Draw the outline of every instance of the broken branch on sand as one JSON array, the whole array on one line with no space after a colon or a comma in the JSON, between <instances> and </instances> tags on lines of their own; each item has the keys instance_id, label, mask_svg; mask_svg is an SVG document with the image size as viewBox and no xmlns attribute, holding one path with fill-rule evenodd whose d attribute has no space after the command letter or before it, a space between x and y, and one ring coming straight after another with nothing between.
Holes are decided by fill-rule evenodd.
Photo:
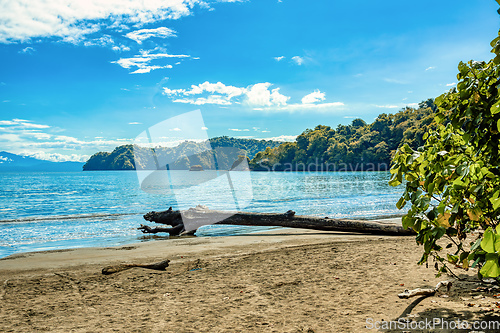
<instances>
[{"instance_id":1,"label":"broken branch on sand","mask_svg":"<svg viewBox=\"0 0 500 333\"><path fill-rule=\"evenodd\" d=\"M170 260L166 260L152 264L120 264L116 265L108 266L102 269L102 274L107 275L115 273L129 269L135 267L145 268L150 269L164 271L169 265Z\"/></svg>"},{"instance_id":2,"label":"broken branch on sand","mask_svg":"<svg viewBox=\"0 0 500 333\"><path fill-rule=\"evenodd\" d=\"M431 288L425 289L419 288L411 290L406 290L402 293L397 295L400 298L405 298L405 299L416 296L431 296L435 294L441 287L445 286L447 287L447 291L449 291L452 285L452 281L442 281L437 284L435 288Z\"/></svg>"},{"instance_id":3,"label":"broken branch on sand","mask_svg":"<svg viewBox=\"0 0 500 333\"><path fill-rule=\"evenodd\" d=\"M403 236L410 235L414 235L414 231L405 229L400 225L392 223L387 223L363 220L343 219L333 219L326 217L300 216L296 216L294 211L290 210L283 214L273 213L258 213L234 212L211 210L204 206L198 206L184 211L174 210L171 207L166 211L157 212L153 211L144 215L145 220L153 222L172 226L172 228L152 228L142 224L138 229L145 233L150 233L167 232L171 235L179 235L186 230L185 225L197 226L211 224L221 224L251 226L275 226L293 228L299 228L329 231L355 232L368 234L391 235L398 235ZM189 228L190 231L197 228Z\"/></svg>"}]
</instances>

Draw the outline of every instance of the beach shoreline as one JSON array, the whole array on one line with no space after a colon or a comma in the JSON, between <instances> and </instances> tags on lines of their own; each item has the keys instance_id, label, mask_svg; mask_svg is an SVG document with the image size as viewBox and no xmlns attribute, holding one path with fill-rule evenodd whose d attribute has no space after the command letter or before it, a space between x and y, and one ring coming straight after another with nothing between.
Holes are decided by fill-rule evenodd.
<instances>
[{"instance_id":1,"label":"beach shoreline","mask_svg":"<svg viewBox=\"0 0 500 333\"><path fill-rule=\"evenodd\" d=\"M436 278L434 269L416 265L422 250L411 236L399 237L294 229L281 229L241 236L186 238L163 240L110 248L86 248L18 254L0 260L0 332L87 332L91 331L162 332L363 332L376 331L367 327L369 321L396 320L415 300L401 300L396 295L406 289L434 286L446 277ZM471 297L469 302L480 303L458 285L445 298L437 296L423 300L411 312L415 319L441 315L454 317L481 318L485 307L470 307L461 298ZM167 259L171 261L165 272L136 268L109 275L100 274L103 267L123 263L149 264Z\"/></svg>"}]
</instances>

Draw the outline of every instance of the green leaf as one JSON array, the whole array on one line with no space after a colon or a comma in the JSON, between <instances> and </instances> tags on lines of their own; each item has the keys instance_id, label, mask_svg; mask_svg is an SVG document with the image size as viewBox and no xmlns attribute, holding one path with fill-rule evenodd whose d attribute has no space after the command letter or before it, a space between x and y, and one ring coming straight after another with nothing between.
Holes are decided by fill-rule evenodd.
<instances>
[{"instance_id":1,"label":"green leaf","mask_svg":"<svg viewBox=\"0 0 500 333\"><path fill-rule=\"evenodd\" d=\"M402 183L398 178L395 173L391 178L388 184L391 186L397 186L401 184Z\"/></svg>"},{"instance_id":2,"label":"green leaf","mask_svg":"<svg viewBox=\"0 0 500 333\"><path fill-rule=\"evenodd\" d=\"M398 167L393 167L390 169L390 173L392 174L396 174L398 173L400 168Z\"/></svg>"},{"instance_id":3,"label":"green leaf","mask_svg":"<svg viewBox=\"0 0 500 333\"><path fill-rule=\"evenodd\" d=\"M442 227L435 227L432 232L436 240L441 238L446 232L446 228Z\"/></svg>"},{"instance_id":4,"label":"green leaf","mask_svg":"<svg viewBox=\"0 0 500 333\"><path fill-rule=\"evenodd\" d=\"M407 153L409 154L413 154L414 151L413 150L407 143L403 145L402 150Z\"/></svg>"},{"instance_id":5,"label":"green leaf","mask_svg":"<svg viewBox=\"0 0 500 333\"><path fill-rule=\"evenodd\" d=\"M406 229L413 228L415 219L407 215L404 215L402 219L402 225L404 229Z\"/></svg>"},{"instance_id":6,"label":"green leaf","mask_svg":"<svg viewBox=\"0 0 500 333\"><path fill-rule=\"evenodd\" d=\"M462 190L466 188L466 184L459 179L456 179L453 183L453 187L457 190Z\"/></svg>"},{"instance_id":7,"label":"green leaf","mask_svg":"<svg viewBox=\"0 0 500 333\"><path fill-rule=\"evenodd\" d=\"M459 259L458 256L447 254L447 258L448 262L453 263L451 264L455 264L457 263Z\"/></svg>"},{"instance_id":8,"label":"green leaf","mask_svg":"<svg viewBox=\"0 0 500 333\"><path fill-rule=\"evenodd\" d=\"M405 206L406 202L407 201L403 198L405 197L401 197L397 203L396 202L396 206L398 209L402 209Z\"/></svg>"},{"instance_id":9,"label":"green leaf","mask_svg":"<svg viewBox=\"0 0 500 333\"><path fill-rule=\"evenodd\" d=\"M467 258L469 254L469 252L462 252L460 255L459 261L462 262L467 259Z\"/></svg>"},{"instance_id":10,"label":"green leaf","mask_svg":"<svg viewBox=\"0 0 500 333\"><path fill-rule=\"evenodd\" d=\"M482 257L478 257L471 266L471 268L475 268L476 265L480 262L481 258Z\"/></svg>"},{"instance_id":11,"label":"green leaf","mask_svg":"<svg viewBox=\"0 0 500 333\"><path fill-rule=\"evenodd\" d=\"M496 103L492 106L491 105L490 111L492 115L494 115L500 112L500 101L499 101Z\"/></svg>"},{"instance_id":12,"label":"green leaf","mask_svg":"<svg viewBox=\"0 0 500 333\"><path fill-rule=\"evenodd\" d=\"M480 238L478 239L477 239L475 243L472 246L470 250L472 252L476 250L480 246L481 242L482 239Z\"/></svg>"},{"instance_id":13,"label":"green leaf","mask_svg":"<svg viewBox=\"0 0 500 333\"><path fill-rule=\"evenodd\" d=\"M459 165L456 170L459 175L463 177L469 173L469 169L467 165L467 163L462 163L464 164Z\"/></svg>"},{"instance_id":14,"label":"green leaf","mask_svg":"<svg viewBox=\"0 0 500 333\"><path fill-rule=\"evenodd\" d=\"M485 232L483 236L483 238L481 242L481 248L488 253L495 253L496 249L495 248L495 244L496 236L490 226Z\"/></svg>"},{"instance_id":15,"label":"green leaf","mask_svg":"<svg viewBox=\"0 0 500 333\"><path fill-rule=\"evenodd\" d=\"M491 198L490 197L490 202L492 203L494 211L495 210L497 210L500 206L500 198L495 198L497 199Z\"/></svg>"},{"instance_id":16,"label":"green leaf","mask_svg":"<svg viewBox=\"0 0 500 333\"><path fill-rule=\"evenodd\" d=\"M480 272L483 277L488 278L495 278L499 276L500 274L500 268L498 264L498 254L494 253L487 253L485 257L485 263L481 269Z\"/></svg>"},{"instance_id":17,"label":"green leaf","mask_svg":"<svg viewBox=\"0 0 500 333\"><path fill-rule=\"evenodd\" d=\"M497 128L500 133L500 118L497 122Z\"/></svg>"},{"instance_id":18,"label":"green leaf","mask_svg":"<svg viewBox=\"0 0 500 333\"><path fill-rule=\"evenodd\" d=\"M429 184L428 188L428 192L431 196L432 195L436 184L433 182Z\"/></svg>"}]
</instances>

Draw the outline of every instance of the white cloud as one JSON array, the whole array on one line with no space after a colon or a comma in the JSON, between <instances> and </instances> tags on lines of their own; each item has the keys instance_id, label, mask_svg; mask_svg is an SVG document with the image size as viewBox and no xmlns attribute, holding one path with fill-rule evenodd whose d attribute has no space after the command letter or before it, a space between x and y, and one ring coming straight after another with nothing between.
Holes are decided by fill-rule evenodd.
<instances>
[{"instance_id":1,"label":"white cloud","mask_svg":"<svg viewBox=\"0 0 500 333\"><path fill-rule=\"evenodd\" d=\"M20 125L25 128L32 129L43 129L50 128L50 126L46 125L37 124L29 123L21 123Z\"/></svg>"},{"instance_id":2,"label":"white cloud","mask_svg":"<svg viewBox=\"0 0 500 333\"><path fill-rule=\"evenodd\" d=\"M454 82L452 83L446 84L447 87L455 86L457 84Z\"/></svg>"},{"instance_id":3,"label":"white cloud","mask_svg":"<svg viewBox=\"0 0 500 333\"><path fill-rule=\"evenodd\" d=\"M249 87L246 94L247 96L247 103L251 105L258 106L278 106L285 105L290 97L285 96L279 93L279 88L276 88L271 91L268 90L272 84L267 82L265 83L259 83Z\"/></svg>"},{"instance_id":4,"label":"white cloud","mask_svg":"<svg viewBox=\"0 0 500 333\"><path fill-rule=\"evenodd\" d=\"M15 118L17 119L7 120L1 120L0 122L0 126L10 126L11 128L24 129L45 129L50 128L50 126L41 124L37 124L30 122L32 121L21 119L19 119Z\"/></svg>"},{"instance_id":5,"label":"white cloud","mask_svg":"<svg viewBox=\"0 0 500 333\"><path fill-rule=\"evenodd\" d=\"M131 122L127 124L132 125L139 125L143 123L138 122Z\"/></svg>"},{"instance_id":6,"label":"white cloud","mask_svg":"<svg viewBox=\"0 0 500 333\"><path fill-rule=\"evenodd\" d=\"M10 120L0 120L0 146L5 150L16 154L27 155L36 155L40 158L57 161L72 160L84 160L89 156L82 154L74 154L74 151L88 149L97 150L112 150L117 146L125 143L118 139L106 140L99 138L89 141L81 140L74 137L56 134L60 130L44 124L37 124L31 121L22 119L14 119ZM60 153L61 150L72 152L65 155Z\"/></svg>"},{"instance_id":7,"label":"white cloud","mask_svg":"<svg viewBox=\"0 0 500 333\"><path fill-rule=\"evenodd\" d=\"M127 33L125 37L129 38L135 41L139 44L140 44L145 40L153 37L160 38L176 37L176 31L173 30L165 27L158 27L160 28L152 29L143 29Z\"/></svg>"},{"instance_id":8,"label":"white cloud","mask_svg":"<svg viewBox=\"0 0 500 333\"><path fill-rule=\"evenodd\" d=\"M400 104L395 104L377 105L371 105L378 108L396 109L398 108L413 107L413 108L418 107L418 104L420 103L398 103ZM403 99L406 100L407 98Z\"/></svg>"},{"instance_id":9,"label":"white cloud","mask_svg":"<svg viewBox=\"0 0 500 333\"><path fill-rule=\"evenodd\" d=\"M208 104L225 105L231 105L233 98L243 95L246 91L246 89L233 86L228 86L220 82L212 83L207 81L198 85L192 85L190 90L182 89L171 89L164 87L164 91L163 94L173 98L173 102L200 105ZM207 94L209 95L205 97L201 97L189 98L192 96Z\"/></svg>"},{"instance_id":10,"label":"white cloud","mask_svg":"<svg viewBox=\"0 0 500 333\"><path fill-rule=\"evenodd\" d=\"M303 104L311 104L323 101L324 99L325 101L325 93L320 92L319 90L315 90L314 92L307 95L302 98L302 100L301 100Z\"/></svg>"},{"instance_id":11,"label":"white cloud","mask_svg":"<svg viewBox=\"0 0 500 333\"><path fill-rule=\"evenodd\" d=\"M113 45L115 43L112 37L108 35L103 35L102 37L98 38L96 38L84 41L83 44L85 46L101 46L101 47Z\"/></svg>"},{"instance_id":12,"label":"white cloud","mask_svg":"<svg viewBox=\"0 0 500 333\"><path fill-rule=\"evenodd\" d=\"M408 84L408 82L403 80L388 78L387 78L382 79L386 82L398 84Z\"/></svg>"},{"instance_id":13,"label":"white cloud","mask_svg":"<svg viewBox=\"0 0 500 333\"><path fill-rule=\"evenodd\" d=\"M301 65L304 63L304 58L303 58L299 56L294 56L293 58L292 56L292 61L296 64L300 66Z\"/></svg>"},{"instance_id":14,"label":"white cloud","mask_svg":"<svg viewBox=\"0 0 500 333\"><path fill-rule=\"evenodd\" d=\"M395 105L375 105L375 107L380 108L390 108L390 109L394 108L398 108L401 106Z\"/></svg>"},{"instance_id":15,"label":"white cloud","mask_svg":"<svg viewBox=\"0 0 500 333\"><path fill-rule=\"evenodd\" d=\"M302 103L292 104L287 104L291 97L280 94L280 88L271 89L272 84L267 82L254 84L245 88L232 86L227 86L221 82L209 83L208 81L198 85L193 85L188 89L171 89L167 87L163 88L163 94L169 96L174 103L181 103L199 105L210 104L223 105L241 104L251 106L253 110L270 111L322 110L342 109L345 104L341 102L319 103L325 100L325 94L316 89L313 93L307 95L302 98Z\"/></svg>"},{"instance_id":16,"label":"white cloud","mask_svg":"<svg viewBox=\"0 0 500 333\"><path fill-rule=\"evenodd\" d=\"M23 49L18 52L18 53L23 54L32 54L37 51L32 47L27 47Z\"/></svg>"},{"instance_id":17,"label":"white cloud","mask_svg":"<svg viewBox=\"0 0 500 333\"><path fill-rule=\"evenodd\" d=\"M274 57L275 60L279 62L280 61L286 58L284 57L286 56L281 56L277 57Z\"/></svg>"},{"instance_id":18,"label":"white cloud","mask_svg":"<svg viewBox=\"0 0 500 333\"><path fill-rule=\"evenodd\" d=\"M191 90L186 92L185 94L190 95L194 95L202 93L204 91L211 93L216 93L226 95L231 99L233 97L242 95L245 91L245 88L240 88L233 86L227 86L220 82L213 84L207 81L197 86L192 85Z\"/></svg>"},{"instance_id":19,"label":"white cloud","mask_svg":"<svg viewBox=\"0 0 500 333\"><path fill-rule=\"evenodd\" d=\"M292 142L296 140L297 136L291 135L280 135L282 136L273 137L262 139L263 140L281 141L282 142Z\"/></svg>"},{"instance_id":20,"label":"white cloud","mask_svg":"<svg viewBox=\"0 0 500 333\"><path fill-rule=\"evenodd\" d=\"M329 103L309 104L292 104L279 108L279 110L286 111L291 111L312 110L325 111L329 109L331 111L344 109L342 108L346 105L344 103L340 102L333 102Z\"/></svg>"},{"instance_id":21,"label":"white cloud","mask_svg":"<svg viewBox=\"0 0 500 333\"><path fill-rule=\"evenodd\" d=\"M65 155L58 153L50 153L42 151L38 151L36 152L24 153L21 155L33 157L38 159L51 161L56 162L76 161L81 162L86 162L90 157L90 155L85 155L75 154Z\"/></svg>"},{"instance_id":22,"label":"white cloud","mask_svg":"<svg viewBox=\"0 0 500 333\"><path fill-rule=\"evenodd\" d=\"M168 68L168 66L153 66L143 65L136 70L132 72L129 73L132 74L139 74L148 73L152 71L153 70L159 69Z\"/></svg>"},{"instance_id":23,"label":"white cloud","mask_svg":"<svg viewBox=\"0 0 500 333\"><path fill-rule=\"evenodd\" d=\"M64 0L10 0L0 2L0 43L25 42L35 38L58 37L68 42L78 42L84 39L88 34L105 29L121 29L130 25L140 27L147 24L168 19L175 20L191 14L195 5L208 6L203 0L150 0L146 1L128 0L88 0L84 1Z\"/></svg>"},{"instance_id":24,"label":"white cloud","mask_svg":"<svg viewBox=\"0 0 500 333\"><path fill-rule=\"evenodd\" d=\"M17 123L19 122L6 120L1 120L0 122L0 126L4 126L7 125L7 126L19 124Z\"/></svg>"},{"instance_id":25,"label":"white cloud","mask_svg":"<svg viewBox=\"0 0 500 333\"><path fill-rule=\"evenodd\" d=\"M242 129L230 128L227 130L231 131L240 132L247 132L250 130L248 129Z\"/></svg>"},{"instance_id":26,"label":"white cloud","mask_svg":"<svg viewBox=\"0 0 500 333\"><path fill-rule=\"evenodd\" d=\"M123 52L130 51L130 47L120 44L121 45L114 45L112 48L113 51L118 52Z\"/></svg>"},{"instance_id":27,"label":"white cloud","mask_svg":"<svg viewBox=\"0 0 500 333\"><path fill-rule=\"evenodd\" d=\"M435 69L437 67L431 66L425 69L425 71L427 71Z\"/></svg>"},{"instance_id":28,"label":"white cloud","mask_svg":"<svg viewBox=\"0 0 500 333\"><path fill-rule=\"evenodd\" d=\"M119 60L111 62L117 64L126 69L137 68L135 71L130 72L130 74L137 74L148 73L153 70L167 68L173 68L171 64L160 66L162 65L151 65L150 63L155 60L175 58L189 58L189 55L180 54L176 55L172 54L169 54L164 51L160 51L160 53L151 53L157 50L140 50L140 54L130 58L120 58Z\"/></svg>"}]
</instances>

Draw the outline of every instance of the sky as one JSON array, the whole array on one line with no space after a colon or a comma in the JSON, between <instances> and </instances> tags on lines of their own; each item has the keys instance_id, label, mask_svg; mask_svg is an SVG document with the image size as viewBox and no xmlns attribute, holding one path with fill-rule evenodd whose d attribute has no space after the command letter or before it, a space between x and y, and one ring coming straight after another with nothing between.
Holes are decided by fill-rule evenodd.
<instances>
[{"instance_id":1,"label":"sky","mask_svg":"<svg viewBox=\"0 0 500 333\"><path fill-rule=\"evenodd\" d=\"M225 135L246 138L292 140L306 129L322 124L334 127L360 117L370 124L380 113L395 113L406 106L415 107L420 102L440 95L456 85L457 66L460 61L492 59L490 41L497 36L500 21L495 0L348 1L342 0L143 0L0 0L0 150L56 161L84 161L97 151L111 151L117 146L131 143L147 129L174 117L199 109L204 126L200 129L209 137ZM165 137L172 142L185 139L180 127L165 128Z\"/></svg>"}]
</instances>

